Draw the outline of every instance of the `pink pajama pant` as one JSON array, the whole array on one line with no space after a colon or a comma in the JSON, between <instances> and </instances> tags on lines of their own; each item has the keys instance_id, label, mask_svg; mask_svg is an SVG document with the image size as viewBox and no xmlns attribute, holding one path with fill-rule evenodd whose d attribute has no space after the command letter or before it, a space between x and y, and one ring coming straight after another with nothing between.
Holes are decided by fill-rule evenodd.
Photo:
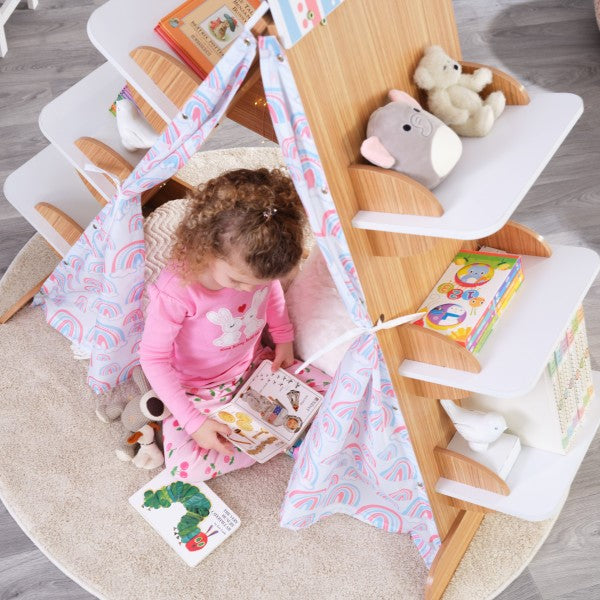
<instances>
[{"instance_id":1,"label":"pink pajama pant","mask_svg":"<svg viewBox=\"0 0 600 600\"><path fill-rule=\"evenodd\" d=\"M203 481L234 470L250 466L256 462L236 448L232 454L222 454L216 451L202 448L194 441L172 415L163 421L163 435L166 467L175 476L193 481ZM273 357L272 351L267 348L260 353L244 373L230 381L208 389L190 389L189 401L202 413L211 413L217 406L226 404L231 401L237 390L264 359ZM310 366L295 376L324 395L331 378L314 367ZM300 363L297 361L287 369L292 375Z\"/></svg>"}]
</instances>

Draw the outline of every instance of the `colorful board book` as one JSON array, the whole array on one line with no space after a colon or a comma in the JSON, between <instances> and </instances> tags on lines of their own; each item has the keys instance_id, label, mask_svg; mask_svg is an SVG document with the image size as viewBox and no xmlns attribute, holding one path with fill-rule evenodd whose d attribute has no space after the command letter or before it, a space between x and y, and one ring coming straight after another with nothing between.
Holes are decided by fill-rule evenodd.
<instances>
[{"instance_id":1,"label":"colorful board book","mask_svg":"<svg viewBox=\"0 0 600 600\"><path fill-rule=\"evenodd\" d=\"M130 497L129 502L190 567L196 566L239 527L240 519L204 482L194 482L178 478L166 470L159 474Z\"/></svg>"},{"instance_id":2,"label":"colorful board book","mask_svg":"<svg viewBox=\"0 0 600 600\"><path fill-rule=\"evenodd\" d=\"M437 331L450 337L472 352L478 352L484 344L497 321L523 280L523 274L520 256L496 251L462 251L458 253L423 303L419 310L426 311L426 315L414 324Z\"/></svg>"},{"instance_id":3,"label":"colorful board book","mask_svg":"<svg viewBox=\"0 0 600 600\"><path fill-rule=\"evenodd\" d=\"M305 430L316 413L323 399L319 393L283 369L272 372L272 362L265 359L235 395L231 402L211 413L210 417L228 425L233 432L228 438L235 446L258 462L262 463L293 446Z\"/></svg>"},{"instance_id":4,"label":"colorful board book","mask_svg":"<svg viewBox=\"0 0 600 600\"><path fill-rule=\"evenodd\" d=\"M204 79L223 55L230 44L243 31L243 24L251 17L261 0L188 0L161 19L155 28L156 32L191 69Z\"/></svg>"}]
</instances>

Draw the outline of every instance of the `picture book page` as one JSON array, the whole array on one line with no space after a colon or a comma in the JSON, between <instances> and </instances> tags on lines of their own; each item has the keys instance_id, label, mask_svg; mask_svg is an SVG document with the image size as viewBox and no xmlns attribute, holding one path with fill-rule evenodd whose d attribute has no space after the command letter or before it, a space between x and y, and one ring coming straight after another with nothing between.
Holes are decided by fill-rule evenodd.
<instances>
[{"instance_id":1,"label":"picture book page","mask_svg":"<svg viewBox=\"0 0 600 600\"><path fill-rule=\"evenodd\" d=\"M272 361L264 361L255 372L242 387L230 404L222 407L211 416L229 425L234 434L228 438L239 448L260 462L264 462L291 445L315 414L322 400L321 395L282 369L272 372Z\"/></svg>"},{"instance_id":2,"label":"picture book page","mask_svg":"<svg viewBox=\"0 0 600 600\"><path fill-rule=\"evenodd\" d=\"M191 568L199 563L240 526L239 517L204 483L178 479L165 470L141 488L128 499L130 503Z\"/></svg>"}]
</instances>

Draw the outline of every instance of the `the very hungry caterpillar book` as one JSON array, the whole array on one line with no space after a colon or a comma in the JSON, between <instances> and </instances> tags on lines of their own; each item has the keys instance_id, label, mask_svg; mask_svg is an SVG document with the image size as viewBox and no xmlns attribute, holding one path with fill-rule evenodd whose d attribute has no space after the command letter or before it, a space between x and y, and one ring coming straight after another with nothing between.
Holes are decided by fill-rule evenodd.
<instances>
[{"instance_id":1,"label":"the very hungry caterpillar book","mask_svg":"<svg viewBox=\"0 0 600 600\"><path fill-rule=\"evenodd\" d=\"M422 304L420 310L427 311L425 317L414 323L427 328L432 329L450 337L473 352L479 351L493 327L523 280L521 256L487 249L484 251L462 251L458 253Z\"/></svg>"},{"instance_id":2,"label":"the very hungry caterpillar book","mask_svg":"<svg viewBox=\"0 0 600 600\"><path fill-rule=\"evenodd\" d=\"M283 369L272 372L272 361L264 360L235 395L231 402L211 413L210 417L227 424L233 432L228 438L233 444L258 462L263 463L292 445L306 429L322 402L322 395Z\"/></svg>"},{"instance_id":3,"label":"the very hungry caterpillar book","mask_svg":"<svg viewBox=\"0 0 600 600\"><path fill-rule=\"evenodd\" d=\"M200 562L239 527L240 521L238 517L205 483L178 479L167 470L158 475L129 498L129 502L178 554L190 566L195 566Z\"/></svg>"}]
</instances>

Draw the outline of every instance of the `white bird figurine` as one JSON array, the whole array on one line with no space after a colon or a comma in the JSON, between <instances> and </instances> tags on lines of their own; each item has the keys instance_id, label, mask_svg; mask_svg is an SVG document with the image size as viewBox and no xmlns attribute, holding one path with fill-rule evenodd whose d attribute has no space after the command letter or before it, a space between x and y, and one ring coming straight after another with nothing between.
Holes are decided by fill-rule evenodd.
<instances>
[{"instance_id":1,"label":"white bird figurine","mask_svg":"<svg viewBox=\"0 0 600 600\"><path fill-rule=\"evenodd\" d=\"M470 448L476 452L483 452L487 450L489 445L498 439L502 433L506 430L507 424L504 418L501 414L493 412L485 412L465 409L455 404L452 400L446 399L441 399L440 402L455 426L459 434L467 441Z\"/></svg>"},{"instance_id":2,"label":"white bird figurine","mask_svg":"<svg viewBox=\"0 0 600 600\"><path fill-rule=\"evenodd\" d=\"M126 99L120 99L115 102L117 127L121 138L122 145L129 151L135 151L139 149L146 149L152 147L159 136L139 112L136 106L130 101Z\"/></svg>"}]
</instances>

